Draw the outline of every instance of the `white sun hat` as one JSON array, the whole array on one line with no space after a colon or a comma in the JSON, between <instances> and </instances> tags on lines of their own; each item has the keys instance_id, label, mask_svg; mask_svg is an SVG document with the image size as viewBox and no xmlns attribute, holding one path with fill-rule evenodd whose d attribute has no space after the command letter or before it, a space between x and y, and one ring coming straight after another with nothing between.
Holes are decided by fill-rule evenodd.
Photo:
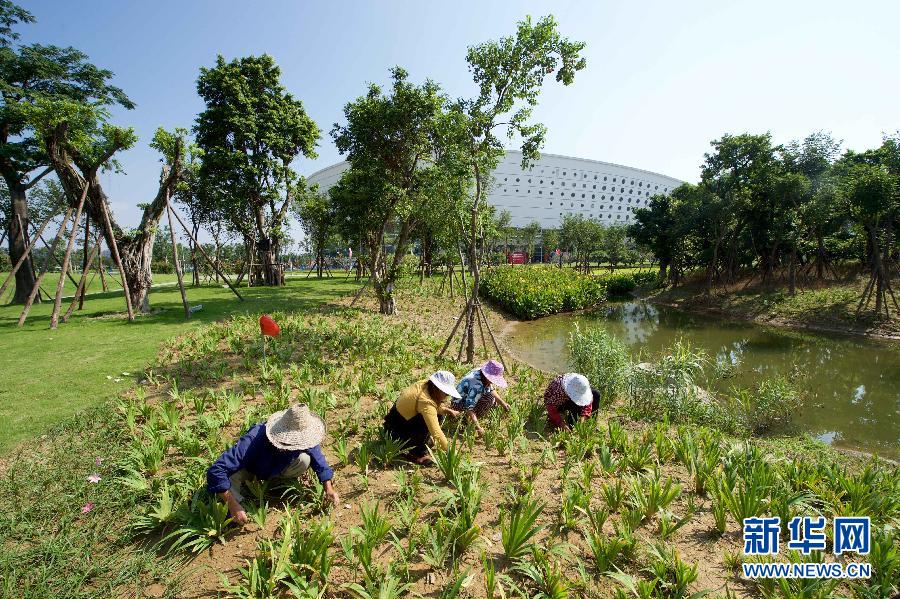
<instances>
[{"instance_id":1,"label":"white sun hat","mask_svg":"<svg viewBox=\"0 0 900 599\"><path fill-rule=\"evenodd\" d=\"M265 430L268 440L276 447L283 450L305 450L319 445L325 436L325 424L321 418L311 412L306 404L295 404L287 409L271 414L267 420Z\"/></svg>"},{"instance_id":2,"label":"white sun hat","mask_svg":"<svg viewBox=\"0 0 900 599\"><path fill-rule=\"evenodd\" d=\"M460 394L456 389L456 381L455 377L450 371L438 371L429 377L429 381L433 383L438 389L454 398L458 399L462 398Z\"/></svg>"},{"instance_id":3,"label":"white sun hat","mask_svg":"<svg viewBox=\"0 0 900 599\"><path fill-rule=\"evenodd\" d=\"M563 375L562 381L565 392L576 405L583 407L592 403L593 397L588 379L584 375L573 373L568 373Z\"/></svg>"}]
</instances>

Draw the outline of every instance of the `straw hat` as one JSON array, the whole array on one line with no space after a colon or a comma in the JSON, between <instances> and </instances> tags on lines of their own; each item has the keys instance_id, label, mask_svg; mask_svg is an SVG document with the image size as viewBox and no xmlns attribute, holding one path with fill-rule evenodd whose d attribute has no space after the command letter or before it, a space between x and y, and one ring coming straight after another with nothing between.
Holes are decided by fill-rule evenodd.
<instances>
[{"instance_id":1,"label":"straw hat","mask_svg":"<svg viewBox=\"0 0 900 599\"><path fill-rule=\"evenodd\" d=\"M276 448L284 450L305 450L319 445L325 436L325 425L322 419L311 412L306 404L295 404L287 409L271 414L267 420L265 430L267 438Z\"/></svg>"},{"instance_id":2,"label":"straw hat","mask_svg":"<svg viewBox=\"0 0 900 599\"><path fill-rule=\"evenodd\" d=\"M429 381L433 383L437 388L446 394L454 398L458 399L462 398L460 394L456 389L456 381L455 377L450 371L438 371L429 377Z\"/></svg>"},{"instance_id":3,"label":"straw hat","mask_svg":"<svg viewBox=\"0 0 900 599\"><path fill-rule=\"evenodd\" d=\"M495 360L489 359L480 369L480 371L489 382L501 388L505 388L508 386L503 376L504 370L503 365Z\"/></svg>"},{"instance_id":4,"label":"straw hat","mask_svg":"<svg viewBox=\"0 0 900 599\"><path fill-rule=\"evenodd\" d=\"M575 404L581 407L587 406L592 403L593 397L589 383L586 377L580 374L572 373L568 373L563 376L563 386L566 393Z\"/></svg>"}]
</instances>

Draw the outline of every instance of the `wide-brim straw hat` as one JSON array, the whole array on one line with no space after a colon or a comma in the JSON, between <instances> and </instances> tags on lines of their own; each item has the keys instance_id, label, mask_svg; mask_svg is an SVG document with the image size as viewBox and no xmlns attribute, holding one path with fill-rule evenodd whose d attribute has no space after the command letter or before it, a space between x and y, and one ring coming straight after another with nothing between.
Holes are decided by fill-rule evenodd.
<instances>
[{"instance_id":1,"label":"wide-brim straw hat","mask_svg":"<svg viewBox=\"0 0 900 599\"><path fill-rule=\"evenodd\" d=\"M324 421L317 415L311 412L306 404L295 404L287 409L272 414L268 417L265 430L267 438L276 448L284 450L304 450L320 445L324 437L326 429Z\"/></svg>"},{"instance_id":2,"label":"wide-brim straw hat","mask_svg":"<svg viewBox=\"0 0 900 599\"><path fill-rule=\"evenodd\" d=\"M480 369L482 375L491 383L501 388L506 388L508 385L504 377L503 378L504 366L495 360L489 359Z\"/></svg>"},{"instance_id":3,"label":"wide-brim straw hat","mask_svg":"<svg viewBox=\"0 0 900 599\"><path fill-rule=\"evenodd\" d=\"M446 394L454 398L459 399L462 397L456 388L456 381L455 377L451 372L442 370L436 372L429 377L429 381L433 383L437 388Z\"/></svg>"},{"instance_id":4,"label":"wide-brim straw hat","mask_svg":"<svg viewBox=\"0 0 900 599\"><path fill-rule=\"evenodd\" d=\"M587 406L592 403L593 397L589 383L586 377L580 374L572 373L568 373L563 376L563 386L566 393L575 404L581 407Z\"/></svg>"}]
</instances>

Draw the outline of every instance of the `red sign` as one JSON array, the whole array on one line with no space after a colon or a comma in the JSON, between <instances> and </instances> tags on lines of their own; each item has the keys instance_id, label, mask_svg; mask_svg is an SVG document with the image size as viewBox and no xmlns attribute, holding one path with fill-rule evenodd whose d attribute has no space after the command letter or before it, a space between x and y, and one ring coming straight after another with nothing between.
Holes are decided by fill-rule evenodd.
<instances>
[{"instance_id":1,"label":"red sign","mask_svg":"<svg viewBox=\"0 0 900 599\"><path fill-rule=\"evenodd\" d=\"M512 252L508 254L508 264L524 264L527 260L527 254L524 252Z\"/></svg>"}]
</instances>

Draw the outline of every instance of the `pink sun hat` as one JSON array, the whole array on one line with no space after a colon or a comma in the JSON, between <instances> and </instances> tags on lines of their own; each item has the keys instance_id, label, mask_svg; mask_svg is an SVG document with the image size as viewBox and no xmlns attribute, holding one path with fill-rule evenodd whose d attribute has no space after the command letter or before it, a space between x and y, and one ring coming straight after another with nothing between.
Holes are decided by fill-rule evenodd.
<instances>
[{"instance_id":1,"label":"pink sun hat","mask_svg":"<svg viewBox=\"0 0 900 599\"><path fill-rule=\"evenodd\" d=\"M501 388L505 388L508 386L503 376L504 368L499 362L490 358L480 369L481 372L487 380Z\"/></svg>"}]
</instances>

